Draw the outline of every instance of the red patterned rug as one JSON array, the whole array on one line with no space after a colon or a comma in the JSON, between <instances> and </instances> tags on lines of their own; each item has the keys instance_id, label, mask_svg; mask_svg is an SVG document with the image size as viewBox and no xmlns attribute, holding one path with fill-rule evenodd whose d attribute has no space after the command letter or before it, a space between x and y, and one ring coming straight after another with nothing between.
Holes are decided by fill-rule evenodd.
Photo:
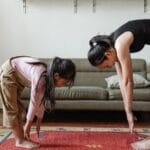
<instances>
[{"instance_id":1,"label":"red patterned rug","mask_svg":"<svg viewBox=\"0 0 150 150\"><path fill-rule=\"evenodd\" d=\"M40 137L38 139L36 135L37 134L32 134L31 137L32 140L35 141L39 142L41 145L41 147L37 149L40 150L132 150L131 146L131 142L132 143L139 140L139 136L137 134L133 134L122 132L123 133L109 132L73 132L53 131L49 132L45 131L40 133ZM14 138L11 138L1 144L0 146L0 150L23 150L23 149L15 147L15 143Z\"/></svg>"}]
</instances>

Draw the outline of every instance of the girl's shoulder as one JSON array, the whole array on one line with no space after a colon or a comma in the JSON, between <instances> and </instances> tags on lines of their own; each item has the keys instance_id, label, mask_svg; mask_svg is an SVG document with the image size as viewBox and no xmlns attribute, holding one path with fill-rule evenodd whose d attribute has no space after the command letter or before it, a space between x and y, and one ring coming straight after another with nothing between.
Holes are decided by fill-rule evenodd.
<instances>
[{"instance_id":1,"label":"girl's shoulder","mask_svg":"<svg viewBox=\"0 0 150 150\"><path fill-rule=\"evenodd\" d=\"M28 56L15 56L17 57L12 57L11 59L11 63L14 64L15 64L19 65L20 63L20 65L24 64L28 65L26 64L35 66L42 65L45 67L47 66L45 63L36 58Z\"/></svg>"},{"instance_id":2,"label":"girl's shoulder","mask_svg":"<svg viewBox=\"0 0 150 150\"><path fill-rule=\"evenodd\" d=\"M42 72L46 71L46 66L47 68L46 64L37 59L32 57L28 57L24 56L25 57L17 57L12 59L11 62L11 63L13 67L14 68L21 73L26 75L27 76L32 76L29 78L40 76Z\"/></svg>"},{"instance_id":3,"label":"girl's shoulder","mask_svg":"<svg viewBox=\"0 0 150 150\"><path fill-rule=\"evenodd\" d=\"M28 56L15 56L17 57L12 57L11 60L15 61L19 61L31 63L35 63L40 62L40 60L36 58Z\"/></svg>"}]
</instances>

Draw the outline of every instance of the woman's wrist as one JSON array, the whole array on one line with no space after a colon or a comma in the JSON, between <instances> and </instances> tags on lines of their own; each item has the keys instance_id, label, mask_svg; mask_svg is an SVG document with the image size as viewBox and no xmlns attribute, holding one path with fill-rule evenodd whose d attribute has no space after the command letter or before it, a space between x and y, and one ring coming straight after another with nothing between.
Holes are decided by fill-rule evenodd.
<instances>
[{"instance_id":1,"label":"woman's wrist","mask_svg":"<svg viewBox=\"0 0 150 150\"><path fill-rule=\"evenodd\" d=\"M126 114L131 114L132 112L131 108L130 110L129 108L127 111L126 109Z\"/></svg>"},{"instance_id":2,"label":"woman's wrist","mask_svg":"<svg viewBox=\"0 0 150 150\"><path fill-rule=\"evenodd\" d=\"M31 120L27 120L26 123L29 127L30 126L32 125L32 121Z\"/></svg>"}]
</instances>

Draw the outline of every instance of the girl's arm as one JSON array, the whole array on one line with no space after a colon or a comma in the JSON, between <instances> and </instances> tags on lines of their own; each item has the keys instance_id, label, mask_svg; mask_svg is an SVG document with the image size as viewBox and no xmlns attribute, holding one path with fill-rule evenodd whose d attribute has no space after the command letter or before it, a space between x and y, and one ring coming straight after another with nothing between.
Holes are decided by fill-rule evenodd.
<instances>
[{"instance_id":1,"label":"girl's arm","mask_svg":"<svg viewBox=\"0 0 150 150\"><path fill-rule=\"evenodd\" d=\"M44 113L45 110L44 105L42 102L43 96L44 96L45 88L45 79L43 78L40 79L39 84L37 79L36 81L36 77L35 77L32 82L31 90L31 94L29 106L27 115L27 119L26 123L24 127L24 133L26 138L29 138L30 134L30 130L33 120L36 114L37 116L37 133L39 133L40 127L40 126ZM38 82L38 86L36 88L36 86Z\"/></svg>"},{"instance_id":2,"label":"girl's arm","mask_svg":"<svg viewBox=\"0 0 150 150\"><path fill-rule=\"evenodd\" d=\"M118 60L119 62L119 66L117 68L117 72L120 76L120 86L123 98L124 105L126 114L127 115L127 119L129 124L130 131L132 132L134 124L133 121L132 107L133 93L133 76L132 63L130 53L130 46L133 41L133 36L131 32L124 32L117 40L115 46L117 53Z\"/></svg>"},{"instance_id":3,"label":"girl's arm","mask_svg":"<svg viewBox=\"0 0 150 150\"><path fill-rule=\"evenodd\" d=\"M36 114L37 116L37 117L42 119L44 114L45 109L44 108L44 104L43 106L42 100L44 95L45 89L45 82L44 78L41 78L39 82L39 86L36 88L35 80L34 79L32 83L31 90L30 100L27 116L27 120L29 121L33 121L33 120Z\"/></svg>"}]
</instances>

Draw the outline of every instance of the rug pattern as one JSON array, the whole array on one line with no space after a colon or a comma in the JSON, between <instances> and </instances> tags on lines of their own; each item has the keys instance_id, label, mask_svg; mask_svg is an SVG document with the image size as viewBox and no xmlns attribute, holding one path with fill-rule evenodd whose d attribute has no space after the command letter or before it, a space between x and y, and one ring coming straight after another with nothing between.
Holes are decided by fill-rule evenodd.
<instances>
[{"instance_id":1,"label":"rug pattern","mask_svg":"<svg viewBox=\"0 0 150 150\"><path fill-rule=\"evenodd\" d=\"M130 145L131 143L139 140L139 136L141 138L147 137L146 136L150 135L150 129L148 128L136 128L135 131L139 134L132 134L132 135L129 133L127 128L110 128L82 127L50 127L46 126L41 128L40 136L38 139L36 134L35 133L35 127L32 128L32 132L31 139L40 143L41 147L37 149L40 150L132 150L132 149ZM10 145L11 146L11 150L23 150L15 147L14 142L15 144L14 139L9 130L7 129L2 128L2 130L0 130L1 140L0 149L6 150L10 149Z\"/></svg>"}]
</instances>

